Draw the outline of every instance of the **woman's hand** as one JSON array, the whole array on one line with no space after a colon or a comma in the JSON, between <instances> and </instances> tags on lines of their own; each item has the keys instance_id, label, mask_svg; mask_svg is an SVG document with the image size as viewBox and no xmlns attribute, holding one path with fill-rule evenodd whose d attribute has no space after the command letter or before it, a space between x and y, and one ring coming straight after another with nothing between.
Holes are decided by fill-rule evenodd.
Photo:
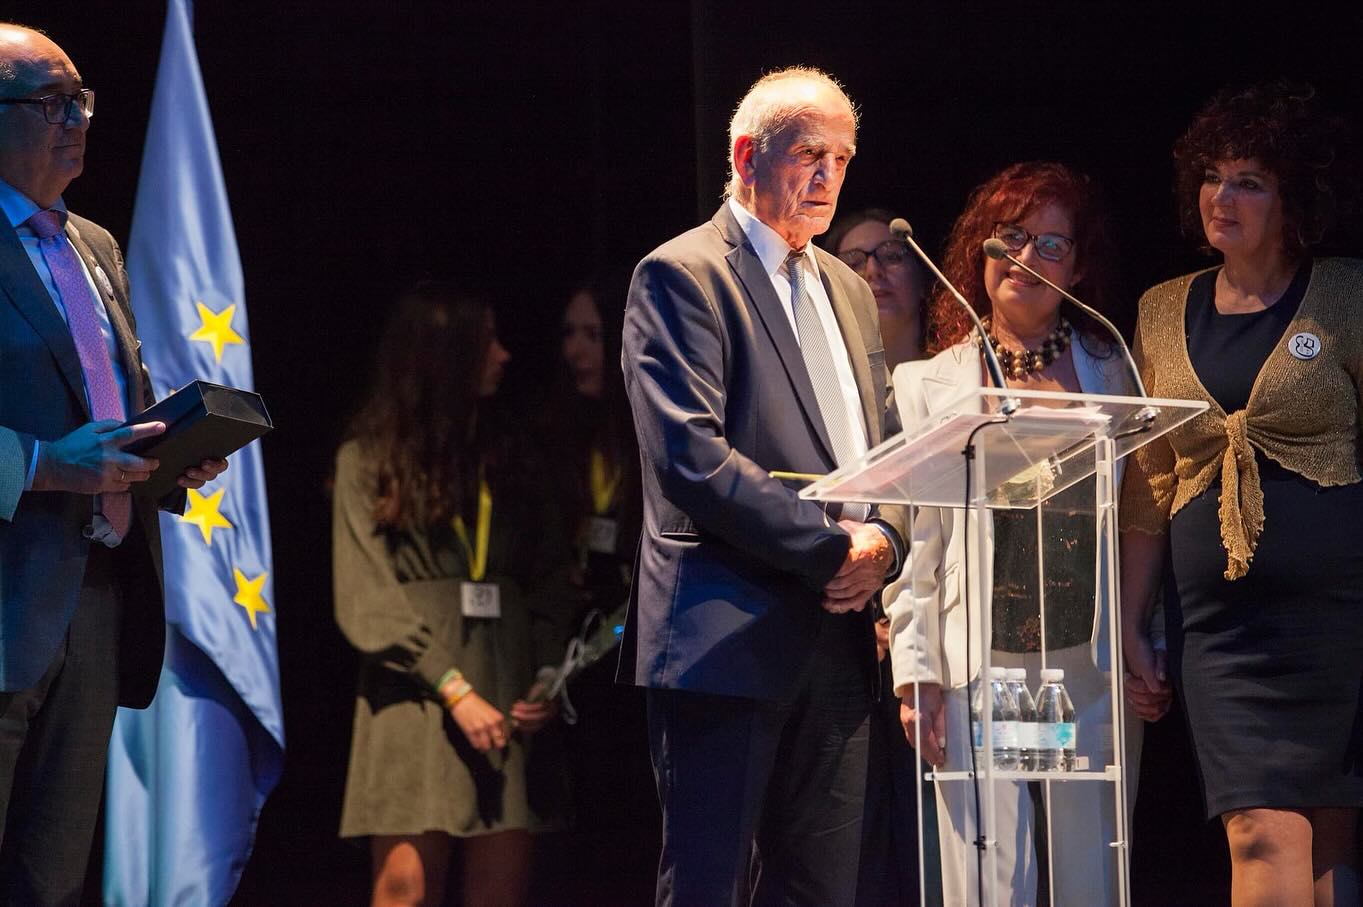
<instances>
[{"instance_id":1,"label":"woman's hand","mask_svg":"<svg viewBox=\"0 0 1363 907\"><path fill-rule=\"evenodd\" d=\"M918 687L918 710L914 709L915 697L911 686L901 698L900 719L910 745L917 745L915 728L921 717L921 755L924 760L936 767L944 766L947 742L945 728L945 713L941 685L934 683L920 683Z\"/></svg>"},{"instance_id":2,"label":"woman's hand","mask_svg":"<svg viewBox=\"0 0 1363 907\"><path fill-rule=\"evenodd\" d=\"M505 716L475 692L469 692L462 699L449 709L451 716L474 748L480 752L487 752L493 748L501 749L507 745L509 733Z\"/></svg>"},{"instance_id":3,"label":"woman's hand","mask_svg":"<svg viewBox=\"0 0 1363 907\"><path fill-rule=\"evenodd\" d=\"M1126 675L1124 685L1127 702L1136 715L1147 722L1158 721L1167 713L1172 703L1172 688L1167 680L1167 653L1163 650L1153 650L1146 632L1128 624L1123 626L1123 647L1126 663Z\"/></svg>"},{"instance_id":4,"label":"woman's hand","mask_svg":"<svg viewBox=\"0 0 1363 907\"><path fill-rule=\"evenodd\" d=\"M1139 530L1123 530L1120 535L1121 631L1126 673L1124 684L1126 699L1133 712L1145 721L1158 721L1172 705L1172 689L1167 680L1167 654L1151 647L1148 629L1164 566L1166 539L1164 535L1151 535ZM1123 494L1128 492L1127 484L1147 482L1135 457L1130 459L1123 486ZM1140 494L1150 494L1146 487Z\"/></svg>"},{"instance_id":5,"label":"woman's hand","mask_svg":"<svg viewBox=\"0 0 1363 907\"><path fill-rule=\"evenodd\" d=\"M525 700L517 700L511 708L511 715L513 723L517 730L527 733L533 733L539 730L546 724L557 716L558 710L556 702L552 701L529 702Z\"/></svg>"}]
</instances>

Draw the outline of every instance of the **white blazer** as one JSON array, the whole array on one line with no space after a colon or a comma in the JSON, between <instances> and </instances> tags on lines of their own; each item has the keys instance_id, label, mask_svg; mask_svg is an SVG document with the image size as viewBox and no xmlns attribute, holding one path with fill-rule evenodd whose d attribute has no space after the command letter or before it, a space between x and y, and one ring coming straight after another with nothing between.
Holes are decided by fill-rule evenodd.
<instances>
[{"instance_id":1,"label":"white blazer","mask_svg":"<svg viewBox=\"0 0 1363 907\"><path fill-rule=\"evenodd\" d=\"M978 602L992 600L992 571L970 571L971 594L966 595L963 565L965 528L976 524L976 515L960 508L923 508L915 516L910 560L898 579L885 590L885 610L890 619L889 635L895 691L900 696L913 681L938 683L947 688L964 686L980 667L979 647L972 647L969 672L965 665L965 614L960 602L971 602L970 621L976 633L981 625ZM931 359L901 364L893 371L893 384L902 423L907 432L944 410L969 390L982 387L981 362L977 347L967 340L942 351ZM1134 384L1119 350L1100 360L1089 354L1074 331L1070 348L1081 389L1086 393L1125 395L1134 394ZM1101 671L1109 668L1108 636L1100 633L1107 602L1095 602L1094 634L1089 643L1095 664ZM992 521L978 537L983 541L981 563L993 564ZM1106 569L1100 545L1098 570ZM1120 484L1120 461L1116 481Z\"/></svg>"}]
</instances>

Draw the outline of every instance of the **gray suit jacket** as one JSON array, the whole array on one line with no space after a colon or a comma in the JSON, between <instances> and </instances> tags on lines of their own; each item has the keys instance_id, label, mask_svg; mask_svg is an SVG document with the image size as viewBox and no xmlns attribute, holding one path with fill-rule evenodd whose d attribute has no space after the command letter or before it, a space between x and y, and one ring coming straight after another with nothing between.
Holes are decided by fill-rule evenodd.
<instances>
[{"instance_id":1,"label":"gray suit jacket","mask_svg":"<svg viewBox=\"0 0 1363 907\"><path fill-rule=\"evenodd\" d=\"M91 543L81 532L91 522L93 505L91 496L56 492L22 492L35 441L55 441L90 420L81 366L69 331L12 228L0 224L0 692L21 690L35 685L52 660L74 613ZM120 703L137 707L146 706L155 691L164 647L164 613L157 501L134 496L135 522L139 527L119 549L119 583L123 588L123 630L120 645ZM102 272L109 282L95 278L119 342L119 362L127 381L131 416L145 409L154 398L139 354L122 257L112 235L92 222L70 214L65 233L91 273Z\"/></svg>"},{"instance_id":2,"label":"gray suit jacket","mask_svg":"<svg viewBox=\"0 0 1363 907\"><path fill-rule=\"evenodd\" d=\"M789 321L757 256L726 204L713 219L654 250L636 269L625 314L622 363L640 446L643 478L644 520L621 656L620 677L642 685L775 700L786 698L812 650L823 620L835 619L820 608L821 591L845 560L850 539L821 505L799 499L795 489L769 477L770 470L825 474L836 466L833 451L818 413L815 394ZM851 361L872 446L880 442L893 415L875 304L867 284L836 258L816 248L819 268ZM865 623L867 670L875 673L870 608L850 618ZM883 512L898 540L907 537L899 508Z\"/></svg>"}]
</instances>

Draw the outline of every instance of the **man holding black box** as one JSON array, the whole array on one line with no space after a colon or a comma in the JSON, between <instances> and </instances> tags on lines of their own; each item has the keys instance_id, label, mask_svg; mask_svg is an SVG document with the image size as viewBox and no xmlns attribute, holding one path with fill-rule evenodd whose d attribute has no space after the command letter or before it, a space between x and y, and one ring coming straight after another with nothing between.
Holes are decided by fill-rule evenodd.
<instances>
[{"instance_id":1,"label":"man holding black box","mask_svg":"<svg viewBox=\"0 0 1363 907\"><path fill-rule=\"evenodd\" d=\"M183 491L157 502L136 492L159 464L122 448L166 431L161 421L119 427L153 402L150 383L140 359L121 253L107 230L67 212L60 195L82 169L85 139L95 99L64 52L44 35L22 26L0 23L0 379L0 824L0 902L34 905L75 902L82 886L97 817L109 736L117 705L144 708L155 693L162 660L165 628L157 507L181 508ZM179 477L180 488L199 488L227 467L226 460L208 460Z\"/></svg>"}]
</instances>

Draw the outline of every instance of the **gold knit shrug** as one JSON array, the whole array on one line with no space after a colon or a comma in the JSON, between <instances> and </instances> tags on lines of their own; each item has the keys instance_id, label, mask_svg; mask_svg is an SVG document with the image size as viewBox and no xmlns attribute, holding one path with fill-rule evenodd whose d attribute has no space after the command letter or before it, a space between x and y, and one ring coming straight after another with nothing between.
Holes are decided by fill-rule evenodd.
<instances>
[{"instance_id":1,"label":"gold knit shrug","mask_svg":"<svg viewBox=\"0 0 1363 907\"><path fill-rule=\"evenodd\" d=\"M1221 539L1228 558L1225 576L1230 581L1245 575L1264 524L1263 499L1254 449L1290 470L1324 487L1360 482L1360 392L1363 388L1363 260L1330 258L1314 261L1307 290L1294 319L1265 361L1252 386L1246 409L1226 414L1199 381L1190 360L1185 337L1185 312L1190 285L1197 274L1186 275L1153 287L1141 298L1134 351L1149 393L1154 397L1209 401L1210 408L1183 425L1139 450L1135 457L1149 483L1134 476L1123 485L1121 512L1124 527L1154 534L1166 532L1170 517L1221 479L1220 517ZM1320 353L1308 361L1295 358L1289 350L1290 339L1300 332L1315 334L1321 341Z\"/></svg>"}]
</instances>

